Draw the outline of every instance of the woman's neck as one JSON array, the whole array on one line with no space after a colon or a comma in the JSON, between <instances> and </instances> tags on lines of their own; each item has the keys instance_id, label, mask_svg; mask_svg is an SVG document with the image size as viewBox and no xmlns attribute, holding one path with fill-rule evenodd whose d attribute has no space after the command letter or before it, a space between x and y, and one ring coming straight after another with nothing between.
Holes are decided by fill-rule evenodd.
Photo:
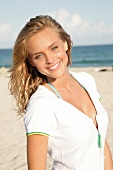
<instances>
[{"instance_id":1,"label":"woman's neck","mask_svg":"<svg viewBox=\"0 0 113 170\"><path fill-rule=\"evenodd\" d=\"M61 91L65 89L65 90L72 91L73 82L73 78L68 71L66 74L59 78L55 79L48 78L49 83L50 83L59 91Z\"/></svg>"}]
</instances>

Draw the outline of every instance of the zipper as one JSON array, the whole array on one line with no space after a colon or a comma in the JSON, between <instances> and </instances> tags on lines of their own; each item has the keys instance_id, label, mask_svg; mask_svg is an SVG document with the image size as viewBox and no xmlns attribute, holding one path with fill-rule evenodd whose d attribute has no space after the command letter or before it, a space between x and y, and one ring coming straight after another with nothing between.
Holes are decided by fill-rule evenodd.
<instances>
[{"instance_id":1,"label":"zipper","mask_svg":"<svg viewBox=\"0 0 113 170\"><path fill-rule=\"evenodd\" d=\"M98 147L101 148L102 148L102 140L100 132L98 130Z\"/></svg>"}]
</instances>

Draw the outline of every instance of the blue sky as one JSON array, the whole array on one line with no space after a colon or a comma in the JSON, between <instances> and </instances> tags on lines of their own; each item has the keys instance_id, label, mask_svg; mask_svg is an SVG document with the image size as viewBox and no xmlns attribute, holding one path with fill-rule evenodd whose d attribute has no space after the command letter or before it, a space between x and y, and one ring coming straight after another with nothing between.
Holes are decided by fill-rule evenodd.
<instances>
[{"instance_id":1,"label":"blue sky","mask_svg":"<svg viewBox=\"0 0 113 170\"><path fill-rule=\"evenodd\" d=\"M113 44L113 0L81 0L83 1L77 0L56 0L58 1L50 0L18 0L20 1L14 0L0 0L0 48L12 48L14 44L16 38L19 32L27 21L32 17L42 14L48 14L52 16L58 21L71 36L74 45L83 45L106 44Z\"/></svg>"}]
</instances>

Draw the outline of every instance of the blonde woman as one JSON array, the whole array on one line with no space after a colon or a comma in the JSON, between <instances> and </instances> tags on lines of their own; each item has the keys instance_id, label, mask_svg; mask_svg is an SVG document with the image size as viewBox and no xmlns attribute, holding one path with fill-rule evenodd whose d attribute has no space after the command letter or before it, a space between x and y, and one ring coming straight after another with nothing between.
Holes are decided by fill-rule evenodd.
<instances>
[{"instance_id":1,"label":"blonde woman","mask_svg":"<svg viewBox=\"0 0 113 170\"><path fill-rule=\"evenodd\" d=\"M53 169L56 170L109 170L113 170L113 163L108 145L105 139L108 123L108 117L106 112L99 101L100 97L97 91L95 81L92 76L84 72L76 73L68 71L68 66L71 65L71 52L72 42L69 35L64 30L58 22L49 16L37 16L36 18L32 18L24 27L19 34L15 43L13 54L13 65L11 69L10 90L16 100L18 108L18 113L23 116L24 114L24 120L27 137L27 148L28 170L46 170L47 152L53 160Z\"/></svg>"}]
</instances>

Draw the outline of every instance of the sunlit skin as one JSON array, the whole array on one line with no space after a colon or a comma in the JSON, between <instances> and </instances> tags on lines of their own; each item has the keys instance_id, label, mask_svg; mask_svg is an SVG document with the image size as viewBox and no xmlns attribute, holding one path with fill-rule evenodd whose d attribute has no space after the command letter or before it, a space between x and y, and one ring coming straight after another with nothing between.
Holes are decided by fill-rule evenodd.
<instances>
[{"instance_id":1,"label":"sunlit skin","mask_svg":"<svg viewBox=\"0 0 113 170\"><path fill-rule=\"evenodd\" d=\"M57 79L61 78L67 74L69 74L68 71L67 67L68 57L66 52L68 49L68 47L67 42L63 42L58 36L58 35L54 29L50 28L47 28L43 30L31 37L28 42L28 51L30 55L30 62L32 66L37 68L39 72L45 75L50 82L54 81Z\"/></svg>"}]
</instances>

